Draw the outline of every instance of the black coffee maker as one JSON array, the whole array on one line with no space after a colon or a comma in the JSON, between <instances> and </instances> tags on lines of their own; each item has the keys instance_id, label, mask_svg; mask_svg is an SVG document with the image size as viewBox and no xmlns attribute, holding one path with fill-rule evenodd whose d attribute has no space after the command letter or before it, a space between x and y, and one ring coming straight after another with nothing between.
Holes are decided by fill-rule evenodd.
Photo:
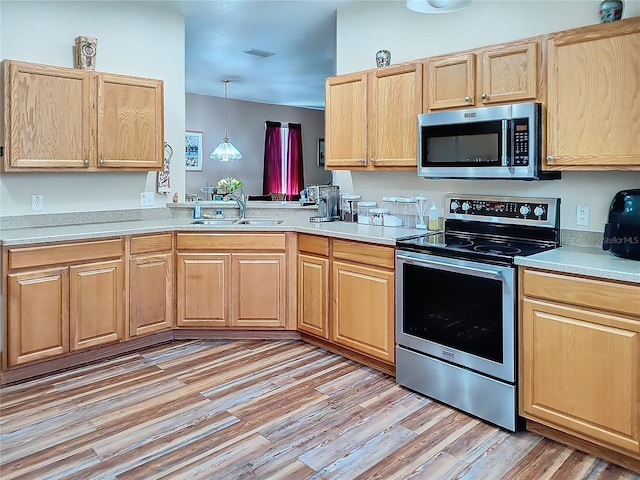
<instances>
[{"instance_id":1,"label":"black coffee maker","mask_svg":"<svg viewBox=\"0 0 640 480\"><path fill-rule=\"evenodd\" d=\"M608 222L605 226L603 241L603 250L608 250L618 256L631 259L640 260L640 189L622 190L616 194L612 200L609 212Z\"/></svg>"}]
</instances>

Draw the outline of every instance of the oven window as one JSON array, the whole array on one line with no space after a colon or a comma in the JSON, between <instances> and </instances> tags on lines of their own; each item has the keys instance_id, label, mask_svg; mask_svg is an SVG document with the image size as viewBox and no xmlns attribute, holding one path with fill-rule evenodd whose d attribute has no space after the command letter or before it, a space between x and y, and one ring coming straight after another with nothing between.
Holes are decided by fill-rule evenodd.
<instances>
[{"instance_id":1,"label":"oven window","mask_svg":"<svg viewBox=\"0 0 640 480\"><path fill-rule=\"evenodd\" d=\"M415 265L405 264L403 268L403 332L448 347L500 363L503 363L503 322L502 281L433 269Z\"/></svg>"},{"instance_id":2,"label":"oven window","mask_svg":"<svg viewBox=\"0 0 640 480\"><path fill-rule=\"evenodd\" d=\"M490 122L437 126L422 126L422 148L424 153L422 163L424 167L431 166L442 167L451 166L464 167L501 166L502 148L501 135L502 121L490 121Z\"/></svg>"}]
</instances>

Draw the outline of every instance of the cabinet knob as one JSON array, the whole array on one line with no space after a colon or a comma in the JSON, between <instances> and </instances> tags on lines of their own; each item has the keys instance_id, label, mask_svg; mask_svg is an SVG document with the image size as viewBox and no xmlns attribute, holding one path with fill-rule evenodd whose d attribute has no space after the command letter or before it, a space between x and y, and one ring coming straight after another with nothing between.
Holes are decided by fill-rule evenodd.
<instances>
[{"instance_id":1,"label":"cabinet knob","mask_svg":"<svg viewBox=\"0 0 640 480\"><path fill-rule=\"evenodd\" d=\"M365 162L366 161L362 158L360 158L359 160L359 164L360 163L364 164Z\"/></svg>"},{"instance_id":2,"label":"cabinet knob","mask_svg":"<svg viewBox=\"0 0 640 480\"><path fill-rule=\"evenodd\" d=\"M485 93L482 93L481 97L484 101L485 100L488 98L488 95Z\"/></svg>"},{"instance_id":3,"label":"cabinet knob","mask_svg":"<svg viewBox=\"0 0 640 480\"><path fill-rule=\"evenodd\" d=\"M99 165L104 165L104 159L100 159L99 163L101 164Z\"/></svg>"},{"instance_id":4,"label":"cabinet knob","mask_svg":"<svg viewBox=\"0 0 640 480\"><path fill-rule=\"evenodd\" d=\"M554 159L555 158L551 155L548 155L546 158L547 161L553 161Z\"/></svg>"},{"instance_id":5,"label":"cabinet knob","mask_svg":"<svg viewBox=\"0 0 640 480\"><path fill-rule=\"evenodd\" d=\"M89 165L89 163L90 163L88 159L85 159L83 163L85 164L83 165Z\"/></svg>"},{"instance_id":6,"label":"cabinet knob","mask_svg":"<svg viewBox=\"0 0 640 480\"><path fill-rule=\"evenodd\" d=\"M375 158L371 158L371 163L374 164L375 164L376 161Z\"/></svg>"},{"instance_id":7,"label":"cabinet knob","mask_svg":"<svg viewBox=\"0 0 640 480\"><path fill-rule=\"evenodd\" d=\"M470 102L471 101L471 97L470 96L466 96L464 100L467 102Z\"/></svg>"}]
</instances>

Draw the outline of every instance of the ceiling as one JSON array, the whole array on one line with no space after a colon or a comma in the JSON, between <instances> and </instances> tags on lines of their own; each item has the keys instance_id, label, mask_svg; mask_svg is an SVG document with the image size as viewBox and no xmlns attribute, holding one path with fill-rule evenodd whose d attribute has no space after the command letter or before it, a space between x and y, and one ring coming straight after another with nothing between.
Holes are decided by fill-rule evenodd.
<instances>
[{"instance_id":1,"label":"ceiling","mask_svg":"<svg viewBox=\"0 0 640 480\"><path fill-rule=\"evenodd\" d=\"M222 80L228 79L228 98L249 101L290 106L324 109L324 82L326 77L335 75L336 9L359 0L210 0L158 2L164 8L178 9L185 17L185 71L186 92L221 97L225 95ZM269 57L250 55L243 51L254 49L276 53Z\"/></svg>"}]
</instances>

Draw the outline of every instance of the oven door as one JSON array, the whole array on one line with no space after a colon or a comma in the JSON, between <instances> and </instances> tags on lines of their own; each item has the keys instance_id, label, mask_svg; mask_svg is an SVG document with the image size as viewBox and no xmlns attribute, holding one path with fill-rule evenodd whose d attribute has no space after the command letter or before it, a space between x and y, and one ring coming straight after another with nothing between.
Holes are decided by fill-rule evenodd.
<instances>
[{"instance_id":1,"label":"oven door","mask_svg":"<svg viewBox=\"0 0 640 480\"><path fill-rule=\"evenodd\" d=\"M396 255L396 344L511 383L515 383L515 337L516 311L515 268L511 266L501 266L420 253L397 250Z\"/></svg>"}]
</instances>

